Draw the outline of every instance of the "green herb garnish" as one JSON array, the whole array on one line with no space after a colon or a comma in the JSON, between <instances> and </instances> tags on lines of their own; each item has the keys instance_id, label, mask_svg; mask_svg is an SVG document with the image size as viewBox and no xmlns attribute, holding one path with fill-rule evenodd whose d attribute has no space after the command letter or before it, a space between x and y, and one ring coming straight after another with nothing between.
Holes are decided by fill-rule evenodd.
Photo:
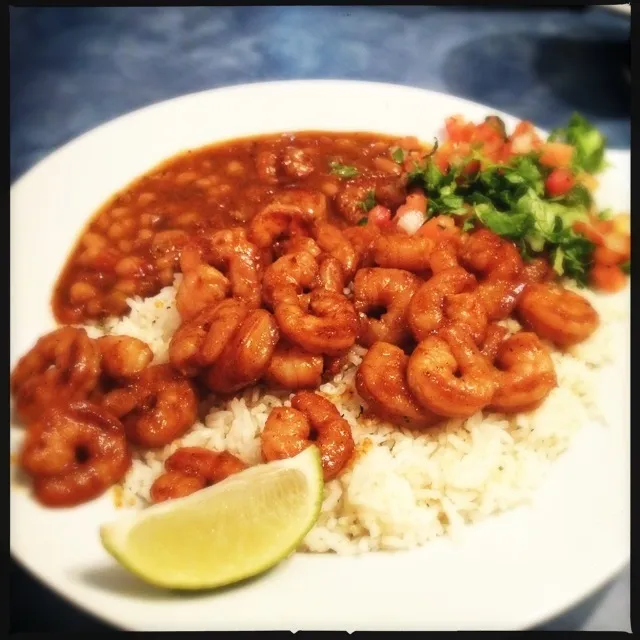
<instances>
[{"instance_id":1,"label":"green herb garnish","mask_svg":"<svg viewBox=\"0 0 640 640\"><path fill-rule=\"evenodd\" d=\"M376 206L376 199L374 190L369 190L366 195L364 199L359 204L360 208L367 212L368 212Z\"/></svg>"},{"instance_id":2,"label":"green herb garnish","mask_svg":"<svg viewBox=\"0 0 640 640\"><path fill-rule=\"evenodd\" d=\"M567 127L554 129L549 137L549 141L563 142L574 147L573 161L574 169L585 171L589 173L597 173L605 168L604 156L606 144L606 137L585 119L580 114L574 113L569 120Z\"/></svg>"},{"instance_id":3,"label":"green herb garnish","mask_svg":"<svg viewBox=\"0 0 640 640\"><path fill-rule=\"evenodd\" d=\"M345 179L353 178L359 175L358 168L351 166L342 164L334 161L330 163L330 169L331 173Z\"/></svg>"},{"instance_id":4,"label":"green herb garnish","mask_svg":"<svg viewBox=\"0 0 640 640\"><path fill-rule=\"evenodd\" d=\"M391 154L392 159L393 159L395 163L402 164L403 163L406 155L405 151L401 148L400 147L396 147Z\"/></svg>"},{"instance_id":5,"label":"green herb garnish","mask_svg":"<svg viewBox=\"0 0 640 640\"><path fill-rule=\"evenodd\" d=\"M365 226L368 222L368 218L366 217L362 217L357 223L358 226Z\"/></svg>"},{"instance_id":6,"label":"green herb garnish","mask_svg":"<svg viewBox=\"0 0 640 640\"><path fill-rule=\"evenodd\" d=\"M626 274L630 274L630 260L628 260L620 264L620 269Z\"/></svg>"},{"instance_id":7,"label":"green herb garnish","mask_svg":"<svg viewBox=\"0 0 640 640\"><path fill-rule=\"evenodd\" d=\"M468 231L482 225L515 243L525 261L529 261L541 252L548 256L557 275L574 278L580 286L585 286L595 246L588 239L572 230L576 221L588 220L593 203L589 190L579 183L562 197L550 198L545 193L545 181L552 170L540 163L540 153L534 152L513 156L507 163L493 164L483 157L481 144L467 156L454 164L445 172L441 171L431 157L423 158L407 175L409 187L422 187L428 199L427 218L436 215L464 215L463 231ZM566 128L557 130L549 139L561 141L575 147L573 170L593 173L604 168L604 136L579 115L573 115ZM485 120L502 134L503 123L496 117ZM477 170L470 164L478 160L481 168Z\"/></svg>"}]
</instances>

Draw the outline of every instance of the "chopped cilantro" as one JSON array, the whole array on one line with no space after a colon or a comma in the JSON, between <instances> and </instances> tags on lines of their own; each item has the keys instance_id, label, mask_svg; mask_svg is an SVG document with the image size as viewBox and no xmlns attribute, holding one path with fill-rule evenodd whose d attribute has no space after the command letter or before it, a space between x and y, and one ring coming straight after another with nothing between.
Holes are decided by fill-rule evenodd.
<instances>
[{"instance_id":1,"label":"chopped cilantro","mask_svg":"<svg viewBox=\"0 0 640 640\"><path fill-rule=\"evenodd\" d=\"M572 145L575 149L573 156L574 169L581 170L591 173L597 173L605 168L604 154L606 143L606 137L584 118L579 114L573 113L566 128L558 128L552 131L549 137L549 141L557 141Z\"/></svg>"},{"instance_id":2,"label":"chopped cilantro","mask_svg":"<svg viewBox=\"0 0 640 640\"><path fill-rule=\"evenodd\" d=\"M330 163L330 169L332 174L337 175L342 178L353 178L359 175L358 168L351 166L342 164L334 161Z\"/></svg>"},{"instance_id":3,"label":"chopped cilantro","mask_svg":"<svg viewBox=\"0 0 640 640\"><path fill-rule=\"evenodd\" d=\"M620 268L624 273L629 274L630 274L630 260L628 260L620 264Z\"/></svg>"},{"instance_id":4,"label":"chopped cilantro","mask_svg":"<svg viewBox=\"0 0 640 640\"><path fill-rule=\"evenodd\" d=\"M402 148L398 147L396 147L391 154L392 159L397 163L401 165L404 161L405 157L405 152Z\"/></svg>"},{"instance_id":5,"label":"chopped cilantro","mask_svg":"<svg viewBox=\"0 0 640 640\"><path fill-rule=\"evenodd\" d=\"M430 155L417 162L407 176L408 186L421 188L428 199L427 218L436 215L464 215L463 230L468 231L482 225L515 243L525 261L529 261L538 254L547 254L556 274L575 279L580 286L585 286L595 246L587 238L573 230L574 222L588 220L594 202L589 191L583 184L578 184L561 197L549 198L545 191L545 181L550 172L549 168L541 164L539 152L515 155L507 163L496 164L482 156L482 147L477 147L463 158L456 158L447 171L442 171ZM556 130L549 138L572 145L576 150L574 154L574 171L592 173L604 168L604 147L606 140L592 125L579 115L574 115L564 129ZM498 118L490 117L484 121L503 135L504 124ZM602 211L601 216L609 215Z\"/></svg>"},{"instance_id":6,"label":"chopped cilantro","mask_svg":"<svg viewBox=\"0 0 640 640\"><path fill-rule=\"evenodd\" d=\"M368 218L366 217L362 217L357 223L358 226L365 226L368 222Z\"/></svg>"},{"instance_id":7,"label":"chopped cilantro","mask_svg":"<svg viewBox=\"0 0 640 640\"><path fill-rule=\"evenodd\" d=\"M588 209L592 204L592 197L588 189L583 184L575 184L569 192L560 198L554 200L564 203L569 206L582 206Z\"/></svg>"},{"instance_id":8,"label":"chopped cilantro","mask_svg":"<svg viewBox=\"0 0 640 640\"><path fill-rule=\"evenodd\" d=\"M462 227L462 231L465 232L472 230L475 228L475 221L473 217L469 217L471 218L466 219L463 224Z\"/></svg>"},{"instance_id":9,"label":"chopped cilantro","mask_svg":"<svg viewBox=\"0 0 640 640\"><path fill-rule=\"evenodd\" d=\"M366 212L368 212L376 206L376 199L374 190L369 190L366 195L364 199L359 204L360 208L361 208Z\"/></svg>"},{"instance_id":10,"label":"chopped cilantro","mask_svg":"<svg viewBox=\"0 0 640 640\"><path fill-rule=\"evenodd\" d=\"M486 203L482 203L475 206L475 214L482 224L483 224L496 234L513 239L524 237L534 227L534 221L530 213L515 213L503 212L496 209L490 204Z\"/></svg>"}]
</instances>

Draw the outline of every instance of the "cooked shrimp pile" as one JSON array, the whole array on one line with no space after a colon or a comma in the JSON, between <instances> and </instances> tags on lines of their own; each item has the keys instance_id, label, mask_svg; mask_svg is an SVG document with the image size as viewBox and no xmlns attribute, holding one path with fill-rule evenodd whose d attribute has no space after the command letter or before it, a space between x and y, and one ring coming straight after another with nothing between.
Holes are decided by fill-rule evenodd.
<instances>
[{"instance_id":1,"label":"cooked shrimp pile","mask_svg":"<svg viewBox=\"0 0 640 640\"><path fill-rule=\"evenodd\" d=\"M368 349L356 374L356 387L370 414L398 426L424 430L449 418L466 418L484 409L508 413L528 411L540 405L558 383L547 341L563 349L586 339L598 328L599 316L585 298L562 287L546 259L525 262L514 244L485 228L464 232L454 216L434 216L412 233L385 220L410 209L426 218L427 198L414 188L398 199L397 188L369 187L363 179L351 181L331 196L331 205L344 218L340 224L329 221L327 194L289 188L256 213L245 226L199 230L165 238L172 248L171 264L183 274L175 300L182 322L169 343L169 363L153 364L153 353L146 343L127 335L91 339L84 329L66 325L41 338L17 364L10 378L17 414L28 430L19 463L33 479L35 496L47 506L72 506L96 497L125 476L130 464L132 447L155 450L181 438L197 421L199 402L211 393L223 398L257 384L294 393L289 404L272 410L262 433L262 457L265 462L295 455L313 443L320 448L325 481L335 478L350 464L355 448L350 426L332 403L313 390L340 371L355 343ZM245 464L230 453L189 447L179 449L165 462L165 470L150 491L153 502L186 496L244 470ZM303 154L289 153L278 170L294 176L308 170ZM356 203L371 191L390 206L376 205L366 224L359 224L362 212ZM500 323L514 314L526 329L511 336ZM260 157L260 170L270 185L276 172Z\"/></svg>"}]
</instances>

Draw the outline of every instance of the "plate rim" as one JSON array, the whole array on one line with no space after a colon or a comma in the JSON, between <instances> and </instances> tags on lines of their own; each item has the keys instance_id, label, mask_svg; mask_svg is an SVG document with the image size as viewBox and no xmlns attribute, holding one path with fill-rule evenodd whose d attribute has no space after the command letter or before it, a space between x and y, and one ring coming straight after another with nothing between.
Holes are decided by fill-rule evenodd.
<instances>
[{"instance_id":1,"label":"plate rim","mask_svg":"<svg viewBox=\"0 0 640 640\"><path fill-rule=\"evenodd\" d=\"M308 85L368 85L379 90L408 90L424 96L426 94L454 101L462 111L466 108L479 108L512 118L516 117L494 107L446 93L403 84L337 79L307 79L305 80L283 80L234 84L201 91L193 92L149 104L110 119L57 147L16 179L10 184L10 194L23 189L61 155L68 153L78 144L87 140L108 128L117 128L121 121L134 117L142 117L155 109L191 100L196 100L207 95L252 89L259 90L273 89L280 85L298 86L302 89ZM604 575L597 584L593 583L589 589L569 595L560 606L548 607L548 611L539 611L530 616L530 620L523 622L519 629L526 629L542 624L562 614L579 602L600 589L609 582L628 564L630 554L628 548L620 557L619 562ZM16 554L12 539L10 545L10 554L14 561L48 589L80 609L87 612L94 617L118 628L131 630L135 627L124 625L115 617L94 609L74 594L64 590L47 579L46 572L39 570L37 566ZM608 156L617 156L621 162L631 155L628 149L612 149L607 151ZM15 494L12 488L11 495Z\"/></svg>"}]
</instances>

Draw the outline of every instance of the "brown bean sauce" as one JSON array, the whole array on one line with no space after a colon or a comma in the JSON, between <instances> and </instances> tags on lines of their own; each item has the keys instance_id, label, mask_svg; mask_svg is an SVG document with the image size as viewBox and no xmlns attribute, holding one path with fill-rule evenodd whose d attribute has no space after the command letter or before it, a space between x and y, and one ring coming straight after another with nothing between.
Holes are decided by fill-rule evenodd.
<instances>
[{"instance_id":1,"label":"brown bean sauce","mask_svg":"<svg viewBox=\"0 0 640 640\"><path fill-rule=\"evenodd\" d=\"M191 236L201 230L245 226L258 211L278 197L282 191L294 188L323 193L327 200L329 221L342 227L355 222L340 216L337 199L359 198L362 190L378 189L387 207L399 206L405 195L404 186L390 159L398 138L370 133L299 132L237 139L185 152L169 159L137 179L107 202L96 214L82 233L57 282L52 301L54 315L60 323L75 323L128 312L127 298L136 295L146 297L154 295L164 286L170 285L179 267L179 250ZM338 175L330 167L335 162L358 169L355 179ZM358 202L348 204L357 212Z\"/></svg>"}]
</instances>

